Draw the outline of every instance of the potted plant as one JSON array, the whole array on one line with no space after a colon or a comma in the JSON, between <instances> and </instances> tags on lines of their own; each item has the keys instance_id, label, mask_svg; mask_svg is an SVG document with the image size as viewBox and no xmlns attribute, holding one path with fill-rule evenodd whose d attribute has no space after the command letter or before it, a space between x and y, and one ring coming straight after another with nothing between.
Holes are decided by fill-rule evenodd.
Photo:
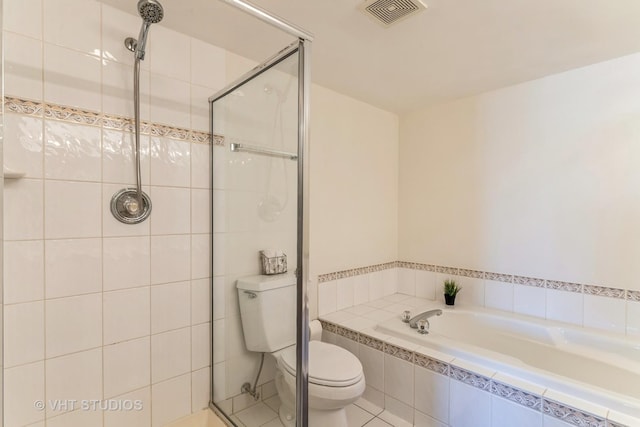
<instances>
[{"instance_id":1,"label":"potted plant","mask_svg":"<svg viewBox=\"0 0 640 427\"><path fill-rule=\"evenodd\" d=\"M454 279L448 279L444 281L444 293L445 301L446 305L455 305L455 299L457 294L462 288L458 286Z\"/></svg>"}]
</instances>

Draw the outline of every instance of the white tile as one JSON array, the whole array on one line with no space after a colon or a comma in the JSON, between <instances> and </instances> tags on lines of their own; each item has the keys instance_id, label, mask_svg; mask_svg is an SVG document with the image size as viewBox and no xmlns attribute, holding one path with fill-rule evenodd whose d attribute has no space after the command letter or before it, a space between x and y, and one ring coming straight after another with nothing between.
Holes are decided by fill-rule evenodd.
<instances>
[{"instance_id":1,"label":"white tile","mask_svg":"<svg viewBox=\"0 0 640 427\"><path fill-rule=\"evenodd\" d=\"M211 365L211 324L208 323L197 325L192 327L192 331L191 344L192 348L191 353L192 360L190 365L192 370L200 369ZM216 362L219 360L213 360Z\"/></svg>"},{"instance_id":2,"label":"white tile","mask_svg":"<svg viewBox=\"0 0 640 427\"><path fill-rule=\"evenodd\" d=\"M46 301L46 354L48 358L101 346L102 342L102 295L97 293L88 295L50 300Z\"/></svg>"},{"instance_id":3,"label":"white tile","mask_svg":"<svg viewBox=\"0 0 640 427\"><path fill-rule=\"evenodd\" d=\"M382 271L383 295L392 295L398 291L398 273L396 268L391 268Z\"/></svg>"},{"instance_id":4,"label":"white tile","mask_svg":"<svg viewBox=\"0 0 640 427\"><path fill-rule=\"evenodd\" d=\"M70 400L74 399L79 402L82 400L101 399L103 395L102 390L103 386L102 379L102 348L46 360L46 391L47 401L58 400ZM66 411L62 408L54 408L48 407L47 418Z\"/></svg>"},{"instance_id":5,"label":"white tile","mask_svg":"<svg viewBox=\"0 0 640 427\"><path fill-rule=\"evenodd\" d=\"M361 398L357 402L358 405L371 413L378 414L382 412L385 404L384 399L384 393L371 387L367 386Z\"/></svg>"},{"instance_id":6,"label":"white tile","mask_svg":"<svg viewBox=\"0 0 640 427\"><path fill-rule=\"evenodd\" d=\"M403 294L415 296L416 294L416 271L412 269L400 268L398 271L398 292Z\"/></svg>"},{"instance_id":7,"label":"white tile","mask_svg":"<svg viewBox=\"0 0 640 427\"><path fill-rule=\"evenodd\" d=\"M226 59L225 50L219 47L204 42L192 37L191 42L191 84L209 87L219 90L223 88L226 83L226 78L224 70L226 69Z\"/></svg>"},{"instance_id":8,"label":"white tile","mask_svg":"<svg viewBox=\"0 0 640 427\"><path fill-rule=\"evenodd\" d=\"M491 425L494 426L510 425L517 420L518 427L542 427L542 413L538 411L534 411L523 406L494 395L491 402L492 406L492 421Z\"/></svg>"},{"instance_id":9,"label":"white tile","mask_svg":"<svg viewBox=\"0 0 640 427\"><path fill-rule=\"evenodd\" d=\"M514 312L537 317L544 318L546 313L546 290L542 288L524 285L514 284Z\"/></svg>"},{"instance_id":10,"label":"white tile","mask_svg":"<svg viewBox=\"0 0 640 427\"><path fill-rule=\"evenodd\" d=\"M383 292L383 277L382 272L378 271L379 272L374 272L367 275L369 279L369 300L373 301L383 297L384 293Z\"/></svg>"},{"instance_id":11,"label":"white tile","mask_svg":"<svg viewBox=\"0 0 640 427\"><path fill-rule=\"evenodd\" d=\"M88 426L97 427L102 427L102 413L100 410L82 409L82 401L77 404L80 409L70 412L47 419L47 427L84 427ZM88 407L91 408L91 404L87 402Z\"/></svg>"},{"instance_id":12,"label":"white tile","mask_svg":"<svg viewBox=\"0 0 640 427\"><path fill-rule=\"evenodd\" d=\"M557 418L545 415L543 417L543 426L546 427L569 427L574 425L572 424L566 423Z\"/></svg>"},{"instance_id":13,"label":"white tile","mask_svg":"<svg viewBox=\"0 0 640 427\"><path fill-rule=\"evenodd\" d=\"M5 304L9 304L39 300L44 298L44 243L41 239L40 241L28 241L4 242L4 300Z\"/></svg>"},{"instance_id":14,"label":"white tile","mask_svg":"<svg viewBox=\"0 0 640 427\"><path fill-rule=\"evenodd\" d=\"M485 280L485 307L506 311L513 311L513 302L514 298L513 294L514 292L512 283L508 283L496 281Z\"/></svg>"},{"instance_id":15,"label":"white tile","mask_svg":"<svg viewBox=\"0 0 640 427\"><path fill-rule=\"evenodd\" d=\"M45 178L75 181L101 181L101 129L97 127L83 126L70 123L52 120L45 120L45 149L44 153L45 171Z\"/></svg>"},{"instance_id":16,"label":"white tile","mask_svg":"<svg viewBox=\"0 0 640 427\"><path fill-rule=\"evenodd\" d=\"M188 83L155 74L151 74L150 79L150 91L151 95L150 104L150 121L158 123L185 128L190 127L190 87Z\"/></svg>"},{"instance_id":17,"label":"white tile","mask_svg":"<svg viewBox=\"0 0 640 427\"><path fill-rule=\"evenodd\" d=\"M4 76L5 82L5 93L14 96L39 101L43 98L42 63L42 42L31 38L8 32L4 32L4 38L5 72Z\"/></svg>"},{"instance_id":18,"label":"white tile","mask_svg":"<svg viewBox=\"0 0 640 427\"><path fill-rule=\"evenodd\" d=\"M174 420L187 415L191 412L191 401L190 397L191 385L191 375L187 374L153 385L152 389L152 427L161 427Z\"/></svg>"},{"instance_id":19,"label":"white tile","mask_svg":"<svg viewBox=\"0 0 640 427\"><path fill-rule=\"evenodd\" d=\"M101 108L101 58L45 43L44 48L44 99L48 102L87 109L98 112Z\"/></svg>"},{"instance_id":20,"label":"white tile","mask_svg":"<svg viewBox=\"0 0 640 427\"><path fill-rule=\"evenodd\" d=\"M152 377L152 384L189 372L191 365L191 357L190 359L191 347L190 341L191 339L190 328L185 328L178 330L151 336L151 355Z\"/></svg>"},{"instance_id":21,"label":"white tile","mask_svg":"<svg viewBox=\"0 0 640 427\"><path fill-rule=\"evenodd\" d=\"M150 43L147 49L149 63L151 72L188 82L190 79L190 38L182 33L160 26L155 26L151 29L150 36Z\"/></svg>"},{"instance_id":22,"label":"white tile","mask_svg":"<svg viewBox=\"0 0 640 427\"><path fill-rule=\"evenodd\" d=\"M131 339L145 336L150 334L150 287L138 288L104 293L104 344L107 345Z\"/></svg>"},{"instance_id":23,"label":"white tile","mask_svg":"<svg viewBox=\"0 0 640 427\"><path fill-rule=\"evenodd\" d=\"M19 304L5 306L4 311L4 325L5 329L4 340L4 367L10 367L35 362L44 359L44 301Z\"/></svg>"},{"instance_id":24,"label":"white tile","mask_svg":"<svg viewBox=\"0 0 640 427\"><path fill-rule=\"evenodd\" d=\"M469 305L479 307L485 307L485 283L483 279L466 277L459 277L457 279L462 289L458 294L456 300L456 304L465 305ZM440 282L436 288L435 300L444 301L443 283Z\"/></svg>"},{"instance_id":25,"label":"white tile","mask_svg":"<svg viewBox=\"0 0 640 427\"><path fill-rule=\"evenodd\" d=\"M415 272L416 278L415 277L416 285L416 291L415 295L418 297L425 298L431 300L435 300L436 286L436 274L433 272L419 270Z\"/></svg>"},{"instance_id":26,"label":"white tile","mask_svg":"<svg viewBox=\"0 0 640 427\"><path fill-rule=\"evenodd\" d=\"M583 320L584 302L582 293L560 291L560 290L546 289L546 318L549 319L578 325L582 325Z\"/></svg>"},{"instance_id":27,"label":"white tile","mask_svg":"<svg viewBox=\"0 0 640 427\"><path fill-rule=\"evenodd\" d=\"M452 380L450 383L450 401L449 424L458 427L491 427L491 394L458 381Z\"/></svg>"},{"instance_id":28,"label":"white tile","mask_svg":"<svg viewBox=\"0 0 640 427\"><path fill-rule=\"evenodd\" d=\"M246 409L235 414L245 426L250 427L256 427L261 426L277 417L277 413L263 403L260 402Z\"/></svg>"},{"instance_id":29,"label":"white tile","mask_svg":"<svg viewBox=\"0 0 640 427\"><path fill-rule=\"evenodd\" d=\"M414 413L414 423L415 427L447 427L447 425L431 417L416 410Z\"/></svg>"},{"instance_id":30,"label":"white tile","mask_svg":"<svg viewBox=\"0 0 640 427\"><path fill-rule=\"evenodd\" d=\"M354 288L354 304L359 305L369 301L369 275L358 275L353 278Z\"/></svg>"},{"instance_id":31,"label":"white tile","mask_svg":"<svg viewBox=\"0 0 640 427\"><path fill-rule=\"evenodd\" d=\"M211 276L211 234L199 234L197 235L193 234L191 238L191 278L196 279L205 278Z\"/></svg>"},{"instance_id":32,"label":"white tile","mask_svg":"<svg viewBox=\"0 0 640 427\"><path fill-rule=\"evenodd\" d=\"M626 311L627 315L626 324L626 334L633 336L640 336L640 302L631 301L627 301L627 307Z\"/></svg>"},{"instance_id":33,"label":"white tile","mask_svg":"<svg viewBox=\"0 0 640 427\"><path fill-rule=\"evenodd\" d=\"M140 410L124 411L106 411L104 414L104 427L151 427L151 388L147 387L119 396L118 399L129 400L142 407Z\"/></svg>"},{"instance_id":34,"label":"white tile","mask_svg":"<svg viewBox=\"0 0 640 427\"><path fill-rule=\"evenodd\" d=\"M356 405L370 413L375 416L379 415L382 411L383 413L384 408L376 405L363 397L361 397L355 402L355 406ZM384 402L382 399L382 404L384 404Z\"/></svg>"},{"instance_id":35,"label":"white tile","mask_svg":"<svg viewBox=\"0 0 640 427\"><path fill-rule=\"evenodd\" d=\"M134 144L134 133L103 129L102 144L102 152L103 182L125 184L128 186L134 186L136 181ZM142 183L149 183L149 137L142 134L140 139L141 171Z\"/></svg>"},{"instance_id":36,"label":"white tile","mask_svg":"<svg viewBox=\"0 0 640 427\"><path fill-rule=\"evenodd\" d=\"M337 310L337 296L336 281L331 281L318 284L318 312L320 316L334 312Z\"/></svg>"},{"instance_id":37,"label":"white tile","mask_svg":"<svg viewBox=\"0 0 640 427\"><path fill-rule=\"evenodd\" d=\"M626 325L626 301L623 299L604 297L584 294L584 319L583 326L624 334Z\"/></svg>"},{"instance_id":38,"label":"white tile","mask_svg":"<svg viewBox=\"0 0 640 427\"><path fill-rule=\"evenodd\" d=\"M213 256L212 254L213 261L212 276L224 276L228 272L226 264L227 255L226 257L227 243L228 240L226 234L222 233L214 233L212 236L212 243L211 241Z\"/></svg>"},{"instance_id":39,"label":"white tile","mask_svg":"<svg viewBox=\"0 0 640 427\"><path fill-rule=\"evenodd\" d=\"M190 325L190 282L179 282L170 284L153 286L151 289L151 330L152 334L163 332L170 330L182 328Z\"/></svg>"},{"instance_id":40,"label":"white tile","mask_svg":"<svg viewBox=\"0 0 640 427\"><path fill-rule=\"evenodd\" d=\"M354 277L347 277L349 278L338 279L336 287L337 295L337 310L340 310L354 306Z\"/></svg>"},{"instance_id":41,"label":"white tile","mask_svg":"<svg viewBox=\"0 0 640 427\"><path fill-rule=\"evenodd\" d=\"M210 383L211 379L210 368L208 367L191 373L191 382L192 412L196 412L208 408L210 396Z\"/></svg>"},{"instance_id":42,"label":"white tile","mask_svg":"<svg viewBox=\"0 0 640 427\"><path fill-rule=\"evenodd\" d=\"M124 224L118 221L111 213L110 208L111 200L115 194L125 188L131 188L132 184L122 185L124 184L102 184L102 211L104 214L102 224L103 235L106 237L127 236L138 236L150 234L150 220L148 219L138 224L133 225L129 224ZM147 194L151 193L148 187L142 186L142 190Z\"/></svg>"},{"instance_id":43,"label":"white tile","mask_svg":"<svg viewBox=\"0 0 640 427\"><path fill-rule=\"evenodd\" d=\"M134 88L133 79L134 69L131 65L123 64L118 62L103 60L102 65L102 111L106 114L116 115L126 117L134 117L135 113L133 100ZM148 72L144 70L140 72L140 119L144 121L149 121L149 84L150 76ZM133 57L133 52L129 54Z\"/></svg>"},{"instance_id":44,"label":"white tile","mask_svg":"<svg viewBox=\"0 0 640 427\"><path fill-rule=\"evenodd\" d=\"M153 205L153 210L150 217L151 225L151 234L156 235L179 234L188 234L190 231L190 190L186 188L158 187L152 187L150 194Z\"/></svg>"},{"instance_id":45,"label":"white tile","mask_svg":"<svg viewBox=\"0 0 640 427\"><path fill-rule=\"evenodd\" d=\"M43 180L21 179L19 180L5 180L4 185L4 240L12 240L43 239Z\"/></svg>"},{"instance_id":46,"label":"white tile","mask_svg":"<svg viewBox=\"0 0 640 427\"><path fill-rule=\"evenodd\" d=\"M211 191L202 189L191 189L191 233L211 233Z\"/></svg>"},{"instance_id":47,"label":"white tile","mask_svg":"<svg viewBox=\"0 0 640 427\"><path fill-rule=\"evenodd\" d=\"M118 238L107 238L103 239L103 250L104 290L106 291L144 286L150 285L150 237L120 237Z\"/></svg>"},{"instance_id":48,"label":"white tile","mask_svg":"<svg viewBox=\"0 0 640 427\"><path fill-rule=\"evenodd\" d=\"M204 87L195 85L191 85L191 129L197 131L208 132L210 127L209 109L208 98L217 92L217 90L208 87Z\"/></svg>"},{"instance_id":49,"label":"white tile","mask_svg":"<svg viewBox=\"0 0 640 427\"><path fill-rule=\"evenodd\" d=\"M191 281L191 324L194 325L207 322L211 320L211 279L200 279ZM222 317L224 317L224 293L220 296L217 292L213 292L216 299L220 299L217 305L214 299L214 311L216 308L223 310ZM224 292L224 287L223 285L219 287L222 288L222 292Z\"/></svg>"},{"instance_id":50,"label":"white tile","mask_svg":"<svg viewBox=\"0 0 640 427\"><path fill-rule=\"evenodd\" d=\"M133 65L134 59L134 54L125 47L124 42L125 38L130 37L137 38L141 22L138 14L127 13L103 3L102 8L102 52L104 60L114 60L124 64ZM149 61L141 61L141 68L148 71Z\"/></svg>"},{"instance_id":51,"label":"white tile","mask_svg":"<svg viewBox=\"0 0 640 427\"><path fill-rule=\"evenodd\" d=\"M390 424L395 427L413 427L413 417L414 411L412 407L401 402L386 395L385 398L385 409L378 417L382 420Z\"/></svg>"},{"instance_id":52,"label":"white tile","mask_svg":"<svg viewBox=\"0 0 640 427\"><path fill-rule=\"evenodd\" d=\"M379 418L374 418L374 419L366 424L367 427L396 427L384 421Z\"/></svg>"},{"instance_id":53,"label":"white tile","mask_svg":"<svg viewBox=\"0 0 640 427\"><path fill-rule=\"evenodd\" d=\"M366 384L379 390L384 391L384 353L382 352L360 344L359 355L359 359L362 364L366 382Z\"/></svg>"},{"instance_id":54,"label":"white tile","mask_svg":"<svg viewBox=\"0 0 640 427\"><path fill-rule=\"evenodd\" d=\"M45 183L45 238L50 239L80 238L87 237L100 237L102 213L101 206L101 185L97 183L89 183L65 181L47 181ZM74 207L72 209L63 209L64 206Z\"/></svg>"},{"instance_id":55,"label":"white tile","mask_svg":"<svg viewBox=\"0 0 640 427\"><path fill-rule=\"evenodd\" d=\"M147 337L139 339L110 345L104 347L104 392L105 398L111 398L150 385L150 338Z\"/></svg>"},{"instance_id":56,"label":"white tile","mask_svg":"<svg viewBox=\"0 0 640 427\"><path fill-rule=\"evenodd\" d=\"M3 6L3 20L4 30L15 32L37 39L42 39L42 0L5 0Z\"/></svg>"},{"instance_id":57,"label":"white tile","mask_svg":"<svg viewBox=\"0 0 640 427\"><path fill-rule=\"evenodd\" d=\"M201 188L206 189L211 188L211 145L207 144L200 144L192 143L191 148L191 188Z\"/></svg>"},{"instance_id":58,"label":"white tile","mask_svg":"<svg viewBox=\"0 0 640 427\"><path fill-rule=\"evenodd\" d=\"M188 280L190 273L190 261L191 239L189 235L183 236L155 236L151 237L151 284L157 284Z\"/></svg>"},{"instance_id":59,"label":"white tile","mask_svg":"<svg viewBox=\"0 0 640 427\"><path fill-rule=\"evenodd\" d=\"M95 55L100 55L101 44L100 23L100 2L91 0L45 0L44 5L44 41Z\"/></svg>"},{"instance_id":60,"label":"white tile","mask_svg":"<svg viewBox=\"0 0 640 427\"><path fill-rule=\"evenodd\" d=\"M213 370L213 377L216 379L213 383L213 396L215 402L220 402L227 399L226 388L226 362L220 362L222 363L215 364Z\"/></svg>"},{"instance_id":61,"label":"white tile","mask_svg":"<svg viewBox=\"0 0 640 427\"><path fill-rule=\"evenodd\" d=\"M102 291L102 239L75 239L73 240L49 240L45 242L45 290L46 298L58 298L100 292Z\"/></svg>"},{"instance_id":62,"label":"white tile","mask_svg":"<svg viewBox=\"0 0 640 427\"><path fill-rule=\"evenodd\" d=\"M45 374L44 361L7 369L4 370L4 389L12 391L4 395L4 421L6 426L21 426L36 422L45 418L45 411L34 408L34 401L45 401Z\"/></svg>"},{"instance_id":63,"label":"white tile","mask_svg":"<svg viewBox=\"0 0 640 427\"><path fill-rule=\"evenodd\" d=\"M446 424L449 420L449 406L450 382L448 377L420 367L415 366L415 408L419 411Z\"/></svg>"},{"instance_id":64,"label":"white tile","mask_svg":"<svg viewBox=\"0 0 640 427\"><path fill-rule=\"evenodd\" d=\"M189 187L191 174L190 170L191 166L190 152L191 148L191 144L187 142L174 140L167 138L159 138L155 137L151 139L151 184L155 186Z\"/></svg>"},{"instance_id":65,"label":"white tile","mask_svg":"<svg viewBox=\"0 0 640 427\"><path fill-rule=\"evenodd\" d=\"M150 330L150 326L149 287L134 289L122 291L110 292L104 294L104 323L105 321L104 332L105 336L104 340L105 344L109 344L143 336L148 335Z\"/></svg>"},{"instance_id":66,"label":"white tile","mask_svg":"<svg viewBox=\"0 0 640 427\"><path fill-rule=\"evenodd\" d=\"M212 164L210 172L212 176L213 188L220 189L226 189L228 184L227 182L228 162L226 147L218 146L213 146L212 149L213 152L212 157Z\"/></svg>"},{"instance_id":67,"label":"white tile","mask_svg":"<svg viewBox=\"0 0 640 427\"><path fill-rule=\"evenodd\" d=\"M4 117L4 163L7 168L24 173L26 177L33 178L42 178L43 174L43 150L42 146L43 124L43 119L15 114L6 114Z\"/></svg>"},{"instance_id":68,"label":"white tile","mask_svg":"<svg viewBox=\"0 0 640 427\"><path fill-rule=\"evenodd\" d=\"M414 392L414 379L413 364L390 355L385 355L384 368L384 393L408 405L413 406Z\"/></svg>"}]
</instances>

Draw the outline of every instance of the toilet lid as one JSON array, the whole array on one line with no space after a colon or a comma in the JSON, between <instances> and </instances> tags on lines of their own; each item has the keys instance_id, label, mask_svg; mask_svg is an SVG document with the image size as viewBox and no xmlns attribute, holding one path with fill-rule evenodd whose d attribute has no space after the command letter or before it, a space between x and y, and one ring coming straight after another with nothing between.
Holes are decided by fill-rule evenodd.
<instances>
[{"instance_id":1,"label":"toilet lid","mask_svg":"<svg viewBox=\"0 0 640 427\"><path fill-rule=\"evenodd\" d=\"M310 341L309 346L309 382L320 385L339 387L349 386L360 381L363 372L361 363L352 353L338 346L318 341ZM280 359L284 368L291 374L295 376L296 370L296 346L292 346L282 353Z\"/></svg>"}]
</instances>

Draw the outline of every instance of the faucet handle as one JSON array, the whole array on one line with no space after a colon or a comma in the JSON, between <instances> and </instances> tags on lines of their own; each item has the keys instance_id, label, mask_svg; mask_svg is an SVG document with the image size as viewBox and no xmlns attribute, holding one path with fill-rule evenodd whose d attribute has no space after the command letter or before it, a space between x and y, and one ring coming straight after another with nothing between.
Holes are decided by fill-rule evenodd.
<instances>
[{"instance_id":1,"label":"faucet handle","mask_svg":"<svg viewBox=\"0 0 640 427\"><path fill-rule=\"evenodd\" d=\"M421 334L428 334L429 332L429 323L427 319L420 319L417 323L417 332Z\"/></svg>"},{"instance_id":2,"label":"faucet handle","mask_svg":"<svg viewBox=\"0 0 640 427\"><path fill-rule=\"evenodd\" d=\"M405 323L409 323L409 322L411 318L411 313L409 310L405 310L402 315L402 321Z\"/></svg>"}]
</instances>

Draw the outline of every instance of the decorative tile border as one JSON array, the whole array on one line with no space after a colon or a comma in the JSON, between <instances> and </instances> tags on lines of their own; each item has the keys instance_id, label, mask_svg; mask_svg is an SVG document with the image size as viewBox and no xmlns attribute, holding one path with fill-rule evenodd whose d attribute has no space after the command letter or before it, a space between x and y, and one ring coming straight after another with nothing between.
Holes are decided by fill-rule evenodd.
<instances>
[{"instance_id":1,"label":"decorative tile border","mask_svg":"<svg viewBox=\"0 0 640 427\"><path fill-rule=\"evenodd\" d=\"M327 321L320 320L324 330L335 333L340 336L365 345L406 361L411 362L415 365L449 377L453 379L505 399L532 410L541 412L547 415L561 420L577 427L629 427L621 424L609 422L594 414L588 413L556 401L532 393L459 367L401 347L396 345L390 344ZM375 342L375 346L370 344Z\"/></svg>"},{"instance_id":2,"label":"decorative tile border","mask_svg":"<svg viewBox=\"0 0 640 427\"><path fill-rule=\"evenodd\" d=\"M4 100L4 105L7 112L62 121L91 126L100 126L106 129L134 132L133 118L104 114L62 105L32 101L8 96ZM202 144L211 144L221 146L225 146L225 138L220 135L214 135L212 141L209 133L155 123L141 121L141 134L168 138Z\"/></svg>"},{"instance_id":3,"label":"decorative tile border","mask_svg":"<svg viewBox=\"0 0 640 427\"><path fill-rule=\"evenodd\" d=\"M454 276L459 276L491 280L562 291L588 294L592 295L640 302L640 291L609 287L583 284L522 276L452 267L401 261L397 261L368 267L364 267L333 273L318 275L318 284L348 277L360 275L396 267L408 269L442 273Z\"/></svg>"}]
</instances>

